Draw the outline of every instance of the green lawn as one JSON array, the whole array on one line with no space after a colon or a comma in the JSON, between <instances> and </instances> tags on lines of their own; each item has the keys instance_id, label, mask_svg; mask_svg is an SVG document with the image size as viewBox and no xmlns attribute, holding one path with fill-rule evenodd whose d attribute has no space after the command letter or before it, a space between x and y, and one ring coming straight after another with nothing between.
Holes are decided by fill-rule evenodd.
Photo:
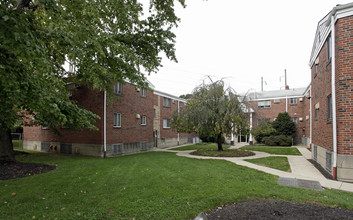
<instances>
[{"instance_id":1,"label":"green lawn","mask_svg":"<svg viewBox=\"0 0 353 220\"><path fill-rule=\"evenodd\" d=\"M272 168L288 172L291 172L290 166L288 161L287 157L277 157L274 156L270 157L261 158L253 159L246 159L244 160L255 164L256 164Z\"/></svg>"},{"instance_id":2,"label":"green lawn","mask_svg":"<svg viewBox=\"0 0 353 220\"><path fill-rule=\"evenodd\" d=\"M195 150L204 149L202 150L209 149L213 149L217 150L218 148L216 143L199 143L197 144L184 146L171 149L172 150L182 151ZM223 145L223 149L227 149L231 146L227 145Z\"/></svg>"},{"instance_id":3,"label":"green lawn","mask_svg":"<svg viewBox=\"0 0 353 220\"><path fill-rule=\"evenodd\" d=\"M301 154L297 148L293 147L259 147L247 146L243 146L245 147L241 147L241 149L248 150L259 151L268 153L278 155L301 155Z\"/></svg>"},{"instance_id":4,"label":"green lawn","mask_svg":"<svg viewBox=\"0 0 353 220\"><path fill-rule=\"evenodd\" d=\"M49 154L35 154L24 157L18 157L19 161L53 164L57 165L57 169L48 173L12 180L0 181L0 219L32 219L33 215L37 219L161 219L188 219L193 218L201 212L209 210L223 204L255 199L273 199L322 204L337 207L353 209L353 194L334 190L319 191L281 186L277 184L278 177L222 160L201 160L176 156L175 153L161 152L149 152L107 159ZM15 197L11 193L16 193Z\"/></svg>"}]
</instances>

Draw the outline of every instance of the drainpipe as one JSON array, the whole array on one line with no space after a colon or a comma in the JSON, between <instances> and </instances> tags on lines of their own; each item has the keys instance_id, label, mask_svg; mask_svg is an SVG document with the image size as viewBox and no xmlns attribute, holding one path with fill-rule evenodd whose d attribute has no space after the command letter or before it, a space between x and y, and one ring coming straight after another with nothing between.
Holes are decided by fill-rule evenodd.
<instances>
[{"instance_id":1,"label":"drainpipe","mask_svg":"<svg viewBox=\"0 0 353 220\"><path fill-rule=\"evenodd\" d=\"M310 119L310 141L309 145L311 150L311 146L313 142L313 126L312 128L313 121L312 112L311 114L312 109L311 105L312 105L311 88L311 84L310 87L310 117L309 115Z\"/></svg>"},{"instance_id":2,"label":"drainpipe","mask_svg":"<svg viewBox=\"0 0 353 220\"><path fill-rule=\"evenodd\" d=\"M250 112L250 129L249 140L249 144L252 145L253 144L252 133L251 135L252 127L252 112Z\"/></svg>"},{"instance_id":3,"label":"drainpipe","mask_svg":"<svg viewBox=\"0 0 353 220\"><path fill-rule=\"evenodd\" d=\"M180 135L178 131L177 136L177 144L179 147L180 143ZM178 114L179 116L180 108L180 102L178 99Z\"/></svg>"},{"instance_id":4,"label":"drainpipe","mask_svg":"<svg viewBox=\"0 0 353 220\"><path fill-rule=\"evenodd\" d=\"M336 102L335 81L335 32L335 23L334 14L332 14L331 19L331 42L332 40L331 47L331 51L332 55L331 60L331 74L332 72L331 80L332 86L331 84L332 90L332 95L331 93L332 101L332 105L333 135L333 154L334 152L333 159L333 179L337 180L337 130L336 109Z\"/></svg>"},{"instance_id":5,"label":"drainpipe","mask_svg":"<svg viewBox=\"0 0 353 220\"><path fill-rule=\"evenodd\" d=\"M104 158L106 158L106 89L104 92L104 113L103 111L104 117L103 115L104 121L104 125L102 126L104 126L103 130L104 134Z\"/></svg>"}]
</instances>

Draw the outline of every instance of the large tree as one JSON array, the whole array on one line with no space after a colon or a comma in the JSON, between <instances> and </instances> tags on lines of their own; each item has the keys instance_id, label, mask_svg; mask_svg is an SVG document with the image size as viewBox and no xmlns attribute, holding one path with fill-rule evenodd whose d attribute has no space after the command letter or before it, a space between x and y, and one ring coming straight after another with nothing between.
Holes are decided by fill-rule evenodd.
<instances>
[{"instance_id":1,"label":"large tree","mask_svg":"<svg viewBox=\"0 0 353 220\"><path fill-rule=\"evenodd\" d=\"M180 132L185 132L190 133L195 132L200 136L216 137L219 152L223 150L222 143L222 136L225 134L231 134L237 126L241 124L244 119L244 114L242 108L243 104L240 102L238 97L232 88L226 88L223 80L213 81L209 78L211 82L207 84L205 82L196 88L195 88L185 107L179 112L175 113L172 122L172 127L177 129Z\"/></svg>"},{"instance_id":2,"label":"large tree","mask_svg":"<svg viewBox=\"0 0 353 220\"><path fill-rule=\"evenodd\" d=\"M175 52L175 36L172 31L179 21L174 12L174 0L150 0L147 7L136 0L83 1L69 0L56 1L52 0L1 0L0 5L0 113L0 160L13 161L14 158L10 133L11 128L26 115L30 115L30 119L24 120L30 124L44 124L53 130L62 125L69 128L78 129L84 127L94 129L94 123L98 117L91 112L81 108L67 97L67 77L72 82L80 85L84 84L91 88L112 93L110 86L116 81L123 83L127 81L138 87L147 87L146 79L144 73L156 72L161 65L161 51L170 59L176 61ZM75 71L68 73L63 67L68 61L75 67ZM184 0L176 0L184 6Z\"/></svg>"}]
</instances>

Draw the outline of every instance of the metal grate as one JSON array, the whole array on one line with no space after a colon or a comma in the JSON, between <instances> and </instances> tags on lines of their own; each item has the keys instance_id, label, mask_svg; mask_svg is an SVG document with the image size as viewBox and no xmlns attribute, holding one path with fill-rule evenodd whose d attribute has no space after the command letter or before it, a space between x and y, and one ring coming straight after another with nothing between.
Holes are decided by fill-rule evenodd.
<instances>
[{"instance_id":1,"label":"metal grate","mask_svg":"<svg viewBox=\"0 0 353 220\"><path fill-rule=\"evenodd\" d=\"M141 142L141 146L140 150L143 151L147 151L147 143L145 142Z\"/></svg>"},{"instance_id":2,"label":"metal grate","mask_svg":"<svg viewBox=\"0 0 353 220\"><path fill-rule=\"evenodd\" d=\"M317 161L317 145L314 145L314 150L313 148L314 152L314 160Z\"/></svg>"},{"instance_id":3,"label":"metal grate","mask_svg":"<svg viewBox=\"0 0 353 220\"><path fill-rule=\"evenodd\" d=\"M331 169L332 163L332 152L330 151L326 151L326 170L327 170L331 172L332 168Z\"/></svg>"},{"instance_id":4,"label":"metal grate","mask_svg":"<svg viewBox=\"0 0 353 220\"><path fill-rule=\"evenodd\" d=\"M41 151L43 151L48 152L49 150L50 143L48 142L41 142Z\"/></svg>"},{"instance_id":5,"label":"metal grate","mask_svg":"<svg viewBox=\"0 0 353 220\"><path fill-rule=\"evenodd\" d=\"M71 154L72 152L72 144L70 143L60 143L60 153Z\"/></svg>"},{"instance_id":6,"label":"metal grate","mask_svg":"<svg viewBox=\"0 0 353 220\"><path fill-rule=\"evenodd\" d=\"M122 154L122 144L113 144L113 154Z\"/></svg>"}]
</instances>

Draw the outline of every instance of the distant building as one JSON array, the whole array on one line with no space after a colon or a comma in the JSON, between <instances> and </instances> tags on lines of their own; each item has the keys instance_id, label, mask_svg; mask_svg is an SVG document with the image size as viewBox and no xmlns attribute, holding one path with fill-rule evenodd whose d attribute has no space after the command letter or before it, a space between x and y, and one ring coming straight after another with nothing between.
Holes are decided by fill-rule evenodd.
<instances>
[{"instance_id":1,"label":"distant building","mask_svg":"<svg viewBox=\"0 0 353 220\"><path fill-rule=\"evenodd\" d=\"M63 128L59 128L61 136L55 134L43 126L29 127L24 127L24 149L43 151L56 151L62 153L104 157L125 154L129 154L151 150L154 146L162 148L181 144L197 142L196 137L192 134L184 134L178 133L170 127L170 122L174 111L180 109L186 104L186 100L177 97L169 94L157 91L153 92L147 89L143 88L136 90L130 83L123 84L117 82L114 86L114 95L122 101L115 100L111 103L107 102L106 108L104 108L104 92L90 90L86 86L82 86L75 88L72 94L72 99L76 100L79 105L92 112L100 116L101 119L96 121L96 127L100 130L96 131L85 129L78 132ZM106 129L104 129L104 116L106 119Z\"/></svg>"},{"instance_id":2,"label":"distant building","mask_svg":"<svg viewBox=\"0 0 353 220\"><path fill-rule=\"evenodd\" d=\"M310 108L309 110L310 102L308 98L310 91L310 86L306 88L297 88L293 89L279 90L259 92L254 92L247 95L248 97L249 105L254 112L252 114L252 126L256 127L263 121L273 121L277 118L278 114L284 112L288 112L289 115L295 123L297 129L296 134L295 143L299 144L301 143L309 145L310 141Z\"/></svg>"}]
</instances>

